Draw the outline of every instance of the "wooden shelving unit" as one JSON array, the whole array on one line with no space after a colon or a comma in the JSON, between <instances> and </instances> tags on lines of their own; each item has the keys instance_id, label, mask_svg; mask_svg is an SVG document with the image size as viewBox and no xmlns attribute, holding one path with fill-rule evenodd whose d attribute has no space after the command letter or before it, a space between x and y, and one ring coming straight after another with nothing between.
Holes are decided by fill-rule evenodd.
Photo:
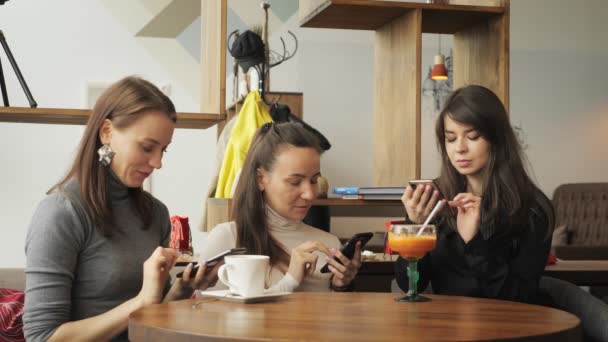
<instances>
[{"instance_id":1,"label":"wooden shelving unit","mask_svg":"<svg viewBox=\"0 0 608 342\"><path fill-rule=\"evenodd\" d=\"M327 28L365 30L377 30L387 24L413 10L420 10L422 15L422 33L431 33L453 34L467 28L486 21L496 16L504 14L506 8L498 6L483 6L436 4L364 0L329 0L320 2L317 7L300 16L301 27Z\"/></svg>"},{"instance_id":2,"label":"wooden shelving unit","mask_svg":"<svg viewBox=\"0 0 608 342\"><path fill-rule=\"evenodd\" d=\"M318 28L368 30L375 30L374 143L374 186L405 186L408 179L420 178L422 65L421 54L423 33L454 34L453 52L454 86L459 87L466 84L479 84L492 89L509 109L509 18L510 0L449 0L450 4L432 4L401 1L351 0L299 0L299 14L301 26ZM206 105L200 109L205 112L226 112L225 95L225 50L227 0L212 1L204 0L202 9L203 27L203 59L201 103ZM316 200L313 204L332 206L332 216L399 216L404 214L400 201L370 201L331 199ZM229 200L211 198L208 202L209 215L208 219L209 229L216 221L223 222L229 215Z\"/></svg>"},{"instance_id":3,"label":"wooden shelving unit","mask_svg":"<svg viewBox=\"0 0 608 342\"><path fill-rule=\"evenodd\" d=\"M27 123L52 124L77 125L82 125L86 124L91 112L90 110L78 109L45 108L11 107L0 107L0 122ZM178 120L176 127L179 128L204 129L214 126L219 122L225 120L225 115L193 113L177 113Z\"/></svg>"},{"instance_id":4,"label":"wooden shelving unit","mask_svg":"<svg viewBox=\"0 0 608 342\"><path fill-rule=\"evenodd\" d=\"M453 50L454 88L469 84L483 85L493 90L501 99L508 110L509 102L509 18L510 0L450 0L448 4L431 4L400 1L351 0L299 0L300 24L304 27L366 30L375 30L374 143L374 186L405 186L408 179L420 178L422 65L421 54L423 33L454 34Z\"/></svg>"},{"instance_id":5,"label":"wooden shelving unit","mask_svg":"<svg viewBox=\"0 0 608 342\"><path fill-rule=\"evenodd\" d=\"M339 198L330 198L328 199L315 199L312 204L316 206L330 206L332 216L353 217L403 217L404 211L401 201L351 200L346 200ZM230 212L232 203L232 199L218 198L207 198L207 229L211 229L216 225L230 220Z\"/></svg>"}]
</instances>

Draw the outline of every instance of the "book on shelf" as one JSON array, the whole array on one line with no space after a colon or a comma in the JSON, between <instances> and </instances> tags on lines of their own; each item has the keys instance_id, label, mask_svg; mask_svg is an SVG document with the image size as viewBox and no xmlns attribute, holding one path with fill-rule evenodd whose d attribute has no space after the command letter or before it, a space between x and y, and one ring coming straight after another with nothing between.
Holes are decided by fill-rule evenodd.
<instances>
[{"instance_id":1,"label":"book on shelf","mask_svg":"<svg viewBox=\"0 0 608 342\"><path fill-rule=\"evenodd\" d=\"M350 200L400 200L402 196L403 195L397 194L349 194L345 195L342 195L341 199Z\"/></svg>"},{"instance_id":2,"label":"book on shelf","mask_svg":"<svg viewBox=\"0 0 608 342\"><path fill-rule=\"evenodd\" d=\"M370 194L379 195L401 195L405 192L405 187L333 187L333 193L339 195L372 195Z\"/></svg>"},{"instance_id":3,"label":"book on shelf","mask_svg":"<svg viewBox=\"0 0 608 342\"><path fill-rule=\"evenodd\" d=\"M357 195L359 191L359 188L357 187L333 187L332 193L339 195Z\"/></svg>"}]
</instances>

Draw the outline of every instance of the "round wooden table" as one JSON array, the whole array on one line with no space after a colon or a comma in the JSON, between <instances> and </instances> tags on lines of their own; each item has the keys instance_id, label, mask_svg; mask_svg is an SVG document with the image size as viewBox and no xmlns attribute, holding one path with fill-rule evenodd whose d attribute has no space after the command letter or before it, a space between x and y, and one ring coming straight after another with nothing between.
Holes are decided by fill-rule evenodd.
<instances>
[{"instance_id":1,"label":"round wooden table","mask_svg":"<svg viewBox=\"0 0 608 342\"><path fill-rule=\"evenodd\" d=\"M505 340L526 338L526 340L549 341L561 340L578 341L582 338L579 318L566 312L547 307L504 301L464 297L428 295L433 301L418 303L395 302L396 293L333 293L297 292L272 302L245 304L202 298L152 305L134 312L129 318L129 337L131 341L194 341L227 339L236 340L379 340L421 341L428 340ZM202 300L206 301L195 307L191 305Z\"/></svg>"}]
</instances>

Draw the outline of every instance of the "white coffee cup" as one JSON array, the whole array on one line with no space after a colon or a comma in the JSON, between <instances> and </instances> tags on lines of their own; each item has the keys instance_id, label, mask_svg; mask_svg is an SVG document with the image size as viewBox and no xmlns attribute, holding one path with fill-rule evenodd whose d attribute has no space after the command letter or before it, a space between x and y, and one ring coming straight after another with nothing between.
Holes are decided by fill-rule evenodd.
<instances>
[{"instance_id":1,"label":"white coffee cup","mask_svg":"<svg viewBox=\"0 0 608 342\"><path fill-rule=\"evenodd\" d=\"M221 266L218 271L218 279L228 287L231 294L239 295L245 297L251 297L263 295L265 288L265 280L269 265L269 257L261 255L233 255L224 257L225 264Z\"/></svg>"}]
</instances>

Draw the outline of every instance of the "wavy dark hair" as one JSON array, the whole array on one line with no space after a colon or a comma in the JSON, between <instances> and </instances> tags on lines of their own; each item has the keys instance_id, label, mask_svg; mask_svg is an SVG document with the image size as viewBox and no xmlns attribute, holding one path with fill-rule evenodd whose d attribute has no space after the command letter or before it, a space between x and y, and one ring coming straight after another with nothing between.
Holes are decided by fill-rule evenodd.
<instances>
[{"instance_id":1,"label":"wavy dark hair","mask_svg":"<svg viewBox=\"0 0 608 342\"><path fill-rule=\"evenodd\" d=\"M109 173L99 161L97 151L102 145L100 137L100 131L105 119L111 120L113 126L119 129L123 129L135 124L140 117L150 111L156 111L164 113L175 123L177 119L175 108L171 100L153 84L141 78L130 76L119 81L110 86L98 99L88 120L74 160L67 174L47 192L49 193L61 189L73 178L78 179L80 196L85 205L85 210L99 231L106 237L112 236L114 224L113 215L107 190ZM152 219L152 196L140 188L129 188L129 193L146 230Z\"/></svg>"},{"instance_id":2,"label":"wavy dark hair","mask_svg":"<svg viewBox=\"0 0 608 342\"><path fill-rule=\"evenodd\" d=\"M529 176L525 168L526 160L520 144L510 122L505 108L499 97L489 89L478 85L468 85L455 90L446 101L445 105L436 122L436 138L442 161L441 172L437 183L444 195L451 199L459 193L466 191L467 183L466 177L460 174L450 162L445 143L445 118L449 117L458 123L472 126L490 145L489 157L482 183L482 225L498 223L500 221L511 227L526 227L531 208L541 208L548 220L549 228L548 232L552 232L554 223L554 212L551 202L534 183ZM455 217L451 211L445 209L442 214L452 228L456 228Z\"/></svg>"},{"instance_id":3,"label":"wavy dark hair","mask_svg":"<svg viewBox=\"0 0 608 342\"><path fill-rule=\"evenodd\" d=\"M253 139L242 169L235 191L231 215L236 224L237 230L236 246L247 248L248 253L269 256L271 265L283 264L288 265L290 261L289 255L269 233L264 197L258 186L258 170L263 169L269 171L273 169L276 159L282 148L288 145L304 148L312 148L320 154L323 152L318 139L309 131L298 123L267 123L259 128Z\"/></svg>"}]
</instances>

